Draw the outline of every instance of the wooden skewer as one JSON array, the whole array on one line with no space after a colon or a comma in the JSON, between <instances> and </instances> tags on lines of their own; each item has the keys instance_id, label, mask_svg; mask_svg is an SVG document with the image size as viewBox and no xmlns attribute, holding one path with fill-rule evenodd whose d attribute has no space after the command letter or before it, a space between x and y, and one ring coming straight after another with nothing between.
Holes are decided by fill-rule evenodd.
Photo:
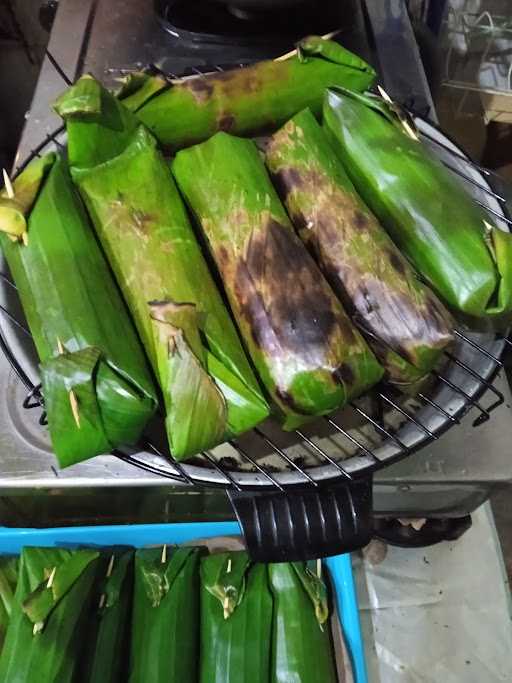
<instances>
[{"instance_id":1,"label":"wooden skewer","mask_svg":"<svg viewBox=\"0 0 512 683\"><path fill-rule=\"evenodd\" d=\"M78 401L75 394L73 390L69 390L69 399L72 412L76 425L80 430L80 418L78 405Z\"/></svg>"},{"instance_id":2,"label":"wooden skewer","mask_svg":"<svg viewBox=\"0 0 512 683\"><path fill-rule=\"evenodd\" d=\"M317 575L320 580L322 576L322 563L321 559L317 559L316 564Z\"/></svg>"},{"instance_id":3,"label":"wooden skewer","mask_svg":"<svg viewBox=\"0 0 512 683\"><path fill-rule=\"evenodd\" d=\"M274 59L273 61L277 62L280 61L284 61L289 58L297 54L298 49L296 48L290 51L289 52ZM323 35L320 37L325 40L328 40L332 38L341 31L339 29Z\"/></svg>"},{"instance_id":4,"label":"wooden skewer","mask_svg":"<svg viewBox=\"0 0 512 683\"><path fill-rule=\"evenodd\" d=\"M232 560L230 557L228 560L226 573L230 573L232 570Z\"/></svg>"},{"instance_id":5,"label":"wooden skewer","mask_svg":"<svg viewBox=\"0 0 512 683\"><path fill-rule=\"evenodd\" d=\"M165 564L167 560L167 544L164 544L162 549L161 562L163 564Z\"/></svg>"},{"instance_id":6,"label":"wooden skewer","mask_svg":"<svg viewBox=\"0 0 512 683\"><path fill-rule=\"evenodd\" d=\"M108 579L111 575L113 570L115 560L115 556L113 553L110 558L109 564L107 568L106 576Z\"/></svg>"},{"instance_id":7,"label":"wooden skewer","mask_svg":"<svg viewBox=\"0 0 512 683\"><path fill-rule=\"evenodd\" d=\"M419 137L415 131L407 121L400 115L400 122L405 131L410 137L416 141L419 141ZM394 103L392 99L384 89L378 84L377 88L382 98L388 103L393 105Z\"/></svg>"},{"instance_id":8,"label":"wooden skewer","mask_svg":"<svg viewBox=\"0 0 512 683\"><path fill-rule=\"evenodd\" d=\"M6 170L2 169L4 183L6 192L9 199L14 199L15 195L13 186L8 174Z\"/></svg>"},{"instance_id":9,"label":"wooden skewer","mask_svg":"<svg viewBox=\"0 0 512 683\"><path fill-rule=\"evenodd\" d=\"M47 584L47 588L51 588L53 584L54 579L56 572L57 567L54 567L51 572L48 579Z\"/></svg>"}]
</instances>

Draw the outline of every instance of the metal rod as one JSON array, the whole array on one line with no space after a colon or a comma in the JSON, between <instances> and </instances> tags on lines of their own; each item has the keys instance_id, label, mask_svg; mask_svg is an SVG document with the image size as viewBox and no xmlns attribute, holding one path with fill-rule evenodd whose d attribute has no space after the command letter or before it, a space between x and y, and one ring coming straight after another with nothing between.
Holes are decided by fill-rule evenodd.
<instances>
[{"instance_id":1,"label":"metal rod","mask_svg":"<svg viewBox=\"0 0 512 683\"><path fill-rule=\"evenodd\" d=\"M382 399L419 428L428 436L433 439L437 440L438 436L432 432L408 412L384 394L379 393Z\"/></svg>"},{"instance_id":2,"label":"metal rod","mask_svg":"<svg viewBox=\"0 0 512 683\"><path fill-rule=\"evenodd\" d=\"M457 169L443 160L443 164L454 173L462 178L466 181L488 194L492 196L498 201L505 203L507 202L506 198L489 188L487 188L472 178L461 171Z\"/></svg>"},{"instance_id":3,"label":"metal rod","mask_svg":"<svg viewBox=\"0 0 512 683\"><path fill-rule=\"evenodd\" d=\"M489 382L465 363L458 359L453 354L449 352L445 352L445 355L455 364L480 382L491 392L497 397L499 401L498 405L501 405L504 401L504 397L502 393L498 390Z\"/></svg>"},{"instance_id":4,"label":"metal rod","mask_svg":"<svg viewBox=\"0 0 512 683\"><path fill-rule=\"evenodd\" d=\"M356 439L345 430L341 427L329 417L323 418L337 431L347 438L354 445L364 452L367 456L371 458L374 463L379 461L374 454L374 453L364 446Z\"/></svg>"},{"instance_id":5,"label":"metal rod","mask_svg":"<svg viewBox=\"0 0 512 683\"><path fill-rule=\"evenodd\" d=\"M227 470L223 470L216 461L207 451L202 451L201 454L204 457L211 463L215 470L225 477L226 480L238 491L242 490L240 486L232 476Z\"/></svg>"},{"instance_id":6,"label":"metal rod","mask_svg":"<svg viewBox=\"0 0 512 683\"><path fill-rule=\"evenodd\" d=\"M465 155L460 153L443 143L443 142L420 129L419 128L419 133L430 141L441 147L454 156L474 167L484 175L488 175L488 176L492 174L497 175L485 167L482 166L475 162Z\"/></svg>"},{"instance_id":7,"label":"metal rod","mask_svg":"<svg viewBox=\"0 0 512 683\"><path fill-rule=\"evenodd\" d=\"M12 288L17 291L17 288L15 284L10 280L8 276L1 272L0 273L0 279L7 284Z\"/></svg>"},{"instance_id":8,"label":"metal rod","mask_svg":"<svg viewBox=\"0 0 512 683\"><path fill-rule=\"evenodd\" d=\"M406 452L408 449L402 441L374 419L358 406L352 402L348 404L359 414L363 417L375 427L377 431L384 435L388 438L395 442L398 447Z\"/></svg>"},{"instance_id":9,"label":"metal rod","mask_svg":"<svg viewBox=\"0 0 512 683\"><path fill-rule=\"evenodd\" d=\"M49 50L45 50L48 59L57 72L68 86L72 85L72 81L66 74L61 67L57 61L50 52Z\"/></svg>"},{"instance_id":10,"label":"metal rod","mask_svg":"<svg viewBox=\"0 0 512 683\"><path fill-rule=\"evenodd\" d=\"M21 323L0 303L0 311L16 326L21 330L28 336L32 338L30 331Z\"/></svg>"},{"instance_id":11,"label":"metal rod","mask_svg":"<svg viewBox=\"0 0 512 683\"><path fill-rule=\"evenodd\" d=\"M324 459L326 460L340 472L340 474L349 480L352 480L352 476L347 472L339 462L332 458L326 453L315 443L308 437L304 433L299 430L295 430L295 433L302 439L312 448Z\"/></svg>"},{"instance_id":12,"label":"metal rod","mask_svg":"<svg viewBox=\"0 0 512 683\"><path fill-rule=\"evenodd\" d=\"M466 343L479 352L484 355L495 363L500 367L503 367L503 362L498 358L492 354L475 342L456 329L455 328L454 334L460 338ZM504 339L505 343L509 340Z\"/></svg>"},{"instance_id":13,"label":"metal rod","mask_svg":"<svg viewBox=\"0 0 512 683\"><path fill-rule=\"evenodd\" d=\"M36 156L40 156L40 152L51 142L54 142L57 136L61 134L65 129L65 124L63 124L53 132L48 134L41 143L32 150L22 164L18 165L15 172L13 179L15 179L28 165Z\"/></svg>"},{"instance_id":14,"label":"metal rod","mask_svg":"<svg viewBox=\"0 0 512 683\"><path fill-rule=\"evenodd\" d=\"M475 197L472 199L480 206L490 213L497 217L508 225L512 226L512 219L507 218L504 214L492 208L483 202L482 202Z\"/></svg>"},{"instance_id":15,"label":"metal rod","mask_svg":"<svg viewBox=\"0 0 512 683\"><path fill-rule=\"evenodd\" d=\"M189 483L193 485L194 481L188 474L183 466L179 462L172 458L172 466L176 468L181 476ZM152 443L146 439L144 445L145 448L149 448L154 454L163 459L167 461L167 457Z\"/></svg>"},{"instance_id":16,"label":"metal rod","mask_svg":"<svg viewBox=\"0 0 512 683\"><path fill-rule=\"evenodd\" d=\"M434 401L429 398L425 395L420 392L416 396L438 411L442 414L448 419L455 424L460 424L460 420L454 416L451 415Z\"/></svg>"},{"instance_id":17,"label":"metal rod","mask_svg":"<svg viewBox=\"0 0 512 683\"><path fill-rule=\"evenodd\" d=\"M230 445L239 453L249 462L264 476L275 486L281 491L284 491L284 489L278 481L262 466L253 458L238 444L233 441L229 441Z\"/></svg>"},{"instance_id":18,"label":"metal rod","mask_svg":"<svg viewBox=\"0 0 512 683\"><path fill-rule=\"evenodd\" d=\"M301 468L276 444L259 429L255 427L254 432L256 433L272 448L293 468L297 471L312 484L316 487L318 485L316 481L306 472Z\"/></svg>"},{"instance_id":19,"label":"metal rod","mask_svg":"<svg viewBox=\"0 0 512 683\"><path fill-rule=\"evenodd\" d=\"M486 421L490 418L488 411L481 407L479 403L477 402L469 395L463 390L438 372L434 371L433 374L441 381L448 386L455 392L464 397L470 404L478 409L481 413L482 421L478 423L481 424Z\"/></svg>"}]
</instances>

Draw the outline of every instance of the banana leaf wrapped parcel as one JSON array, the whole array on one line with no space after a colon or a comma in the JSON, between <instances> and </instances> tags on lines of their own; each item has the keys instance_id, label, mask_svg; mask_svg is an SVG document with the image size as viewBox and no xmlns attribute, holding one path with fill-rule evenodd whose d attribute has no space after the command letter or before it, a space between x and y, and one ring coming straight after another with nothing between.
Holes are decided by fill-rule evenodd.
<instances>
[{"instance_id":1,"label":"banana leaf wrapped parcel","mask_svg":"<svg viewBox=\"0 0 512 683\"><path fill-rule=\"evenodd\" d=\"M56 683L71 683L76 680L82 651L85 644L83 636L98 568L99 552L92 550L73 550L25 547L21 554L19 575L10 622L0 660L0 681L7 683Z\"/></svg>"},{"instance_id":2,"label":"banana leaf wrapped parcel","mask_svg":"<svg viewBox=\"0 0 512 683\"><path fill-rule=\"evenodd\" d=\"M408 124L404 125L395 105L374 95L355 93L342 88L327 90L324 105L324 126L354 185L366 204L388 231L397 246L449 307L470 317L509 316L512 312L512 235L498 228L493 219L465 190L459 182L421 141Z\"/></svg>"},{"instance_id":3,"label":"banana leaf wrapped parcel","mask_svg":"<svg viewBox=\"0 0 512 683\"><path fill-rule=\"evenodd\" d=\"M128 662L127 651L129 646L130 626L133 591L133 569L134 551L116 551L104 552L99 564L98 575L93 596L93 602L89 617L85 651L81 665L80 683L125 683L127 676Z\"/></svg>"},{"instance_id":4,"label":"banana leaf wrapped parcel","mask_svg":"<svg viewBox=\"0 0 512 683\"><path fill-rule=\"evenodd\" d=\"M0 243L16 286L39 357L43 392L52 445L62 467L125 445L135 444L156 408L157 400L147 363L133 325L71 181L64 160L51 154L31 163L14 182L0 193Z\"/></svg>"},{"instance_id":5,"label":"banana leaf wrapped parcel","mask_svg":"<svg viewBox=\"0 0 512 683\"><path fill-rule=\"evenodd\" d=\"M17 556L2 556L0 559L0 653L1 653L12 611L14 603L14 595L17 583L19 564L19 560Z\"/></svg>"},{"instance_id":6,"label":"banana leaf wrapped parcel","mask_svg":"<svg viewBox=\"0 0 512 683\"><path fill-rule=\"evenodd\" d=\"M201 548L163 546L155 548L146 548L137 550L135 560L135 580L130 663L129 683L168 683L172 681L197 681L199 669L199 632L200 626L199 603L199 563L202 552Z\"/></svg>"},{"instance_id":7,"label":"banana leaf wrapped parcel","mask_svg":"<svg viewBox=\"0 0 512 683\"><path fill-rule=\"evenodd\" d=\"M383 370L351 322L294 230L274 189L253 141L220 132L205 142L177 153L172 168L179 187L199 222L220 275L235 318L260 378L282 413L284 429L292 429L315 416L328 413L369 388L381 378Z\"/></svg>"},{"instance_id":8,"label":"banana leaf wrapped parcel","mask_svg":"<svg viewBox=\"0 0 512 683\"><path fill-rule=\"evenodd\" d=\"M272 633L273 602L268 580L268 567L263 564L252 565L246 551L210 554L201 560L201 666L199 679L201 683L267 683L269 679Z\"/></svg>"},{"instance_id":9,"label":"banana leaf wrapped parcel","mask_svg":"<svg viewBox=\"0 0 512 683\"><path fill-rule=\"evenodd\" d=\"M132 315L161 387L166 409L166 426L173 457L182 459L214 446L253 427L268 415L269 410L246 357L234 326L209 271L167 164L157 147L154 138L120 102L91 77L84 77L60 98L55 108L66 120L71 170Z\"/></svg>"},{"instance_id":10,"label":"banana leaf wrapped parcel","mask_svg":"<svg viewBox=\"0 0 512 683\"><path fill-rule=\"evenodd\" d=\"M451 317L436 296L418 279L415 272L358 196L340 161L331 148L328 140L320 125L308 109L295 116L271 137L266 148L266 162L291 218L301 238L309 249L329 282L349 313L369 333L368 341L387 372L388 380L404 390L412 390L435 366L444 350L453 339Z\"/></svg>"},{"instance_id":11,"label":"banana leaf wrapped parcel","mask_svg":"<svg viewBox=\"0 0 512 683\"><path fill-rule=\"evenodd\" d=\"M155 136L164 147L175 150L203 141L220 130L239 135L253 135L278 126L303 108L308 106L320 115L324 89L329 86L340 85L362 92L374 82L375 71L361 59L335 42L313 36L300 41L296 53L283 60L265 61L247 67L171 81L170 85L164 77L138 73L130 76L119 94L126 106L137 114L138 118Z\"/></svg>"},{"instance_id":12,"label":"banana leaf wrapped parcel","mask_svg":"<svg viewBox=\"0 0 512 683\"><path fill-rule=\"evenodd\" d=\"M289 681L333 683L337 683L336 665L332 637L328 620L329 610L327 588L322 578L312 571L306 563L271 563L268 569L274 605L271 672L270 679L271 683L291 683Z\"/></svg>"}]
</instances>

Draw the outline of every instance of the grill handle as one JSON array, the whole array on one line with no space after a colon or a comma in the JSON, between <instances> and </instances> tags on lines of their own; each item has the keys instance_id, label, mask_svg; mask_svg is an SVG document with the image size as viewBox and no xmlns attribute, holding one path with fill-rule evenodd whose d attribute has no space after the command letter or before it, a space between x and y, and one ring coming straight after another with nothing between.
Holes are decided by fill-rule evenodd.
<instances>
[{"instance_id":1,"label":"grill handle","mask_svg":"<svg viewBox=\"0 0 512 683\"><path fill-rule=\"evenodd\" d=\"M366 545L371 541L373 530L372 501L372 479L370 477L312 490L265 493L227 492L245 537L247 548L252 560L260 562L282 562L310 560L353 551Z\"/></svg>"}]
</instances>

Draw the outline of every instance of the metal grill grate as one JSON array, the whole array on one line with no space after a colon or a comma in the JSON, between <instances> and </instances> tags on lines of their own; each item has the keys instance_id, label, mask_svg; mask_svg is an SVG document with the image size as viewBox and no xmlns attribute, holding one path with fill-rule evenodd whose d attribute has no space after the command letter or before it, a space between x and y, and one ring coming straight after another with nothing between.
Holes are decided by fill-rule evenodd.
<instances>
[{"instance_id":1,"label":"metal grill grate","mask_svg":"<svg viewBox=\"0 0 512 683\"><path fill-rule=\"evenodd\" d=\"M380 388L368 397L352 402L338 414L324 418L290 434L284 434L271 420L245 436L199 455L187 464L176 462L153 434L135 451L115 451L114 455L135 466L164 477L196 485L221 486L235 491L268 489L281 491L289 487L314 488L329 480L349 480L367 474L404 457L440 436L447 429L459 423L462 416L474 408L478 413L472 425L477 426L488 420L492 411L504 402L504 396L491 384L502 365L501 355L510 343L504 335L487 332L471 333L458 329L455 348L445 354L446 365L432 373L432 385L414 398L405 400L386 387ZM30 334L19 312L15 286L6 273L0 273L0 294L3 286L5 295L0 306L0 347L28 392L22 406L27 410L40 409L40 425L46 424L41 386L31 379L34 359L16 341L20 336L28 339ZM512 225L503 196L492 188L493 173L472 162L431 123L420 117L413 117L423 139L439 152L442 162L474 192L476 201L501 220L505 228ZM14 171L18 175L32 159L52 147L65 145L63 125L46 137ZM480 400L485 392L492 394L491 404L484 406ZM192 75L205 73L210 70L191 69ZM174 74L163 74L170 80L178 77Z\"/></svg>"}]
</instances>

